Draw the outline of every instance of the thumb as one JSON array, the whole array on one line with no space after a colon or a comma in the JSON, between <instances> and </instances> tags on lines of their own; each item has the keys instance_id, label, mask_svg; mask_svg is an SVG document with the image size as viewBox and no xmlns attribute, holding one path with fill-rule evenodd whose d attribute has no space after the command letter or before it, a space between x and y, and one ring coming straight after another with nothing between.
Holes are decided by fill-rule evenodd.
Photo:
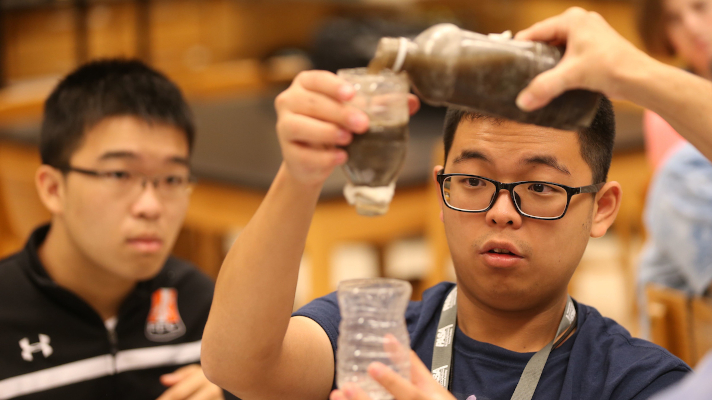
<instances>
[{"instance_id":1,"label":"thumb","mask_svg":"<svg viewBox=\"0 0 712 400\"><path fill-rule=\"evenodd\" d=\"M423 388L427 388L440 387L440 385L435 381L431 372L424 364L419 357L415 352L411 350L410 352L411 374L411 381L417 386Z\"/></svg>"},{"instance_id":2,"label":"thumb","mask_svg":"<svg viewBox=\"0 0 712 400\"><path fill-rule=\"evenodd\" d=\"M165 386L170 386L174 385L182 380L187 376L190 375L191 371L197 366L195 365L187 365L189 366L182 367L171 373L162 375L160 378L161 383Z\"/></svg>"},{"instance_id":3,"label":"thumb","mask_svg":"<svg viewBox=\"0 0 712 400\"><path fill-rule=\"evenodd\" d=\"M520 92L516 100L517 106L524 111L532 111L540 108L548 104L552 100L567 90L575 88L576 64L562 59L562 61L555 67L538 75L531 81L527 87Z\"/></svg>"}]
</instances>

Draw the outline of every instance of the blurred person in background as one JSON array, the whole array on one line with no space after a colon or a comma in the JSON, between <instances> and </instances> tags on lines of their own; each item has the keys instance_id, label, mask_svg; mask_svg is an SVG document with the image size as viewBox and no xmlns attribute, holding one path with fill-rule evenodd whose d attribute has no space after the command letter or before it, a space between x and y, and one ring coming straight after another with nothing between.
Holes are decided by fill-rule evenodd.
<instances>
[{"instance_id":1,"label":"blurred person in background","mask_svg":"<svg viewBox=\"0 0 712 400\"><path fill-rule=\"evenodd\" d=\"M572 301L567 294L568 283L580 261L590 237L602 237L616 217L621 197L620 184L606 181L612 155L615 126L611 102L604 98L589 129L569 131L540 127L453 109L449 110L444 125L445 164L434 169L433 178L441 189L441 216L456 273L457 286L445 281L425 291L421 302L410 302L405 317L413 350L412 382L397 381L381 364L370 365L370 372L400 400L430 399L645 399L682 379L691 369L660 346L632 337L625 329L588 306ZM299 268L308 231L322 185L334 168L346 162L347 154L341 147L368 128L368 117L347 103L354 94L353 87L326 70L303 72L275 101L278 116L277 131L284 160L261 206L230 250L220 271L215 296L203 342L203 365L209 378L243 398L325 399L335 386L335 358L339 336L340 313L335 293L316 299L295 313L291 313ZM444 366L435 362L437 343L452 343L452 356ZM364 393L351 386L332 393L332 400L363 398ZM456 303L456 321L439 329L439 318ZM578 51L572 42L565 57Z\"/></svg>"},{"instance_id":2,"label":"blurred person in background","mask_svg":"<svg viewBox=\"0 0 712 400\"><path fill-rule=\"evenodd\" d=\"M663 118L650 110L644 113L644 127L647 155L654 172L647 198L644 216L648 234L647 241L639 262L638 286L642 333L648 335L648 325L645 286L651 283L655 283L683 291L690 295L709 295L712 282L712 225L712 163L693 146L685 141ZM641 5L639 29L647 48L651 53L677 57L693 73L708 80L712 80L712 0L645 0Z\"/></svg>"},{"instance_id":3,"label":"blurred person in background","mask_svg":"<svg viewBox=\"0 0 712 400\"><path fill-rule=\"evenodd\" d=\"M712 80L712 0L640 0L637 25L639 33L648 52L654 55L666 57L675 57L689 71L708 80ZM643 121L647 156L653 171L657 171L660 167L685 141L664 119L651 111L646 110Z\"/></svg>"},{"instance_id":4,"label":"blurred person in background","mask_svg":"<svg viewBox=\"0 0 712 400\"><path fill-rule=\"evenodd\" d=\"M0 262L0 399L16 399L223 399L223 391L206 379L199 363L201 339L213 292L213 282L188 263L169 256L187 210L192 183L189 159L195 134L191 112L179 89L161 74L137 61L107 60L85 64L64 78L46 100L41 131L40 150L43 164L36 173L36 184L41 200L51 213L51 222L35 230L22 251Z\"/></svg>"}]
</instances>

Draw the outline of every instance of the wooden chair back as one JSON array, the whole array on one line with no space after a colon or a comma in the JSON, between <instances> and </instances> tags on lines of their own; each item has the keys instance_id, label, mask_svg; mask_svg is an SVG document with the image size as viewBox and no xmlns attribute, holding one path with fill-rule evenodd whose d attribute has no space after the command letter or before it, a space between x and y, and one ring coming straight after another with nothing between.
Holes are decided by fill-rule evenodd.
<instances>
[{"instance_id":1,"label":"wooden chair back","mask_svg":"<svg viewBox=\"0 0 712 400\"><path fill-rule=\"evenodd\" d=\"M41 163L36 146L24 145L2 141L0 145L0 215L0 222L2 222L2 236L6 238L4 242L13 241L13 247L21 246L35 227L49 220L50 215L40 200L36 190L34 179L36 171ZM20 248L14 249L4 249L6 253Z\"/></svg>"},{"instance_id":2,"label":"wooden chair back","mask_svg":"<svg viewBox=\"0 0 712 400\"><path fill-rule=\"evenodd\" d=\"M712 299L705 297L697 297L692 299L691 303L692 325L692 343L693 351L696 357L696 361L701 360L703 356L712 349Z\"/></svg>"},{"instance_id":3,"label":"wooden chair back","mask_svg":"<svg viewBox=\"0 0 712 400\"><path fill-rule=\"evenodd\" d=\"M697 361L693 350L691 334L691 319L688 294L678 290L650 283L646 288L647 304L647 309L650 322L651 341L663 347L681 359L689 365L694 365Z\"/></svg>"}]
</instances>

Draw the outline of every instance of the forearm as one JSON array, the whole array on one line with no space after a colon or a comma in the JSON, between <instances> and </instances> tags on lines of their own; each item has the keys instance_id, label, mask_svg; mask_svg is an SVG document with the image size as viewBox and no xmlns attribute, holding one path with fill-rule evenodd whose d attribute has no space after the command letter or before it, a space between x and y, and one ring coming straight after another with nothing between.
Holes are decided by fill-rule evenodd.
<instances>
[{"instance_id":1,"label":"forearm","mask_svg":"<svg viewBox=\"0 0 712 400\"><path fill-rule=\"evenodd\" d=\"M292 311L300 263L308 231L320 191L320 186L306 187L289 178L289 172L283 165L260 207L229 251L218 276L213 303L203 339L203 361L206 374L220 384L223 379L235 380L251 371L264 373L263 367L269 365L279 356Z\"/></svg>"},{"instance_id":2,"label":"forearm","mask_svg":"<svg viewBox=\"0 0 712 400\"><path fill-rule=\"evenodd\" d=\"M621 97L647 108L661 116L679 133L694 145L703 155L712 160L712 82L699 77L674 67L663 64L646 56L635 68L627 68L620 71L617 78L621 88L619 93Z\"/></svg>"}]
</instances>

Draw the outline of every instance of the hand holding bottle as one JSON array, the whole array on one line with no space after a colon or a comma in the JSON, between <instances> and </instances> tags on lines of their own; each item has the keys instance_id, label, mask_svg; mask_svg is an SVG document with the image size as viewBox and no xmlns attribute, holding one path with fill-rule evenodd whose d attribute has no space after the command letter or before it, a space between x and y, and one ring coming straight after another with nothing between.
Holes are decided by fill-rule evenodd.
<instances>
[{"instance_id":1,"label":"hand holding bottle","mask_svg":"<svg viewBox=\"0 0 712 400\"><path fill-rule=\"evenodd\" d=\"M324 71L307 71L299 74L294 80L289 88L276 97L275 104L278 118L276 128L285 164L292 177L304 184L313 185L321 185L335 167L344 163L347 157L346 152L337 146L344 146L352 141L352 132L361 133L367 130L369 122L366 114L354 107L343 104L355 95L353 87L331 73Z\"/></svg>"},{"instance_id":2,"label":"hand holding bottle","mask_svg":"<svg viewBox=\"0 0 712 400\"><path fill-rule=\"evenodd\" d=\"M388 391L395 400L455 400L455 398L448 390L444 388L433 378L432 374L419 358L415 352L410 351L411 377L409 381L394 371L381 363L372 363L368 369L369 375ZM354 384L332 391L329 400L372 400L364 390Z\"/></svg>"},{"instance_id":3,"label":"hand holding bottle","mask_svg":"<svg viewBox=\"0 0 712 400\"><path fill-rule=\"evenodd\" d=\"M346 104L355 94L353 86L331 72L323 71L304 71L296 77L289 88L276 97L275 104L277 115L277 132L285 164L292 177L302 183L309 185L321 185L337 165L345 164L347 157L346 151L339 147L347 145L352 141L352 133L359 134L365 132L369 126L368 116L356 107ZM419 107L419 102L416 97L411 95L408 100L410 114L415 113Z\"/></svg>"},{"instance_id":4,"label":"hand holding bottle","mask_svg":"<svg viewBox=\"0 0 712 400\"><path fill-rule=\"evenodd\" d=\"M555 44L566 43L566 51L561 61L556 67L537 76L518 96L517 105L524 110L534 110L542 106L563 91L572 88L582 88L601 92L610 97L631 101L660 115L678 132L707 157L712 160L712 138L710 134L712 125L712 83L678 68L661 63L645 54L623 38L598 14L578 8L572 8L563 13L538 23L516 35L516 39L543 41Z\"/></svg>"},{"instance_id":5,"label":"hand holding bottle","mask_svg":"<svg viewBox=\"0 0 712 400\"><path fill-rule=\"evenodd\" d=\"M611 98L628 99L628 87L622 83L623 74L630 74L642 70L642 65L655 61L622 37L597 13L588 11L574 6L561 14L537 23L529 28L517 33L515 39L547 42L556 45L566 45L566 50L560 62L554 68L540 74L518 95L517 104L522 110L529 111L538 109L547 104L554 98L565 91L578 88L601 92Z\"/></svg>"}]
</instances>

